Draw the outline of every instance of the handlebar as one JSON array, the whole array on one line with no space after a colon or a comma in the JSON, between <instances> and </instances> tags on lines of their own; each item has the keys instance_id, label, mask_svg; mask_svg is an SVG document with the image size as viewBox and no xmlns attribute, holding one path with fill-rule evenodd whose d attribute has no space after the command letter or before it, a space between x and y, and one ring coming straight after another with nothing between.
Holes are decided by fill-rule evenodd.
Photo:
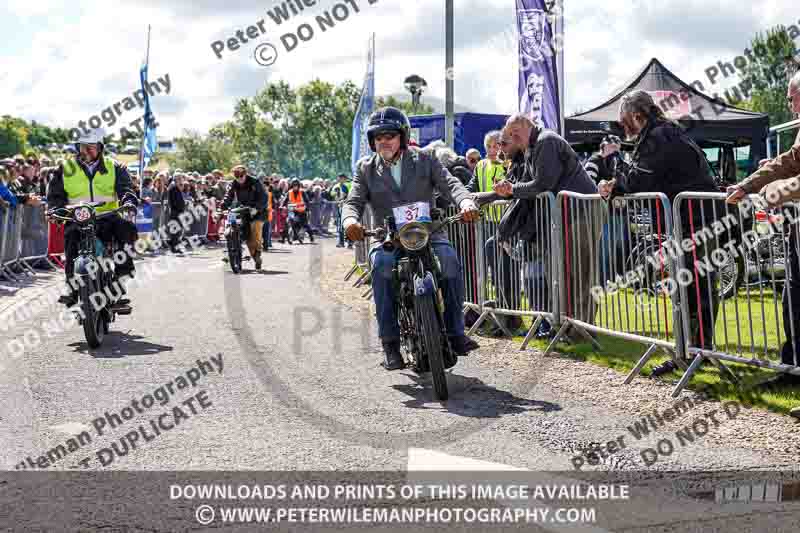
<instances>
[{"instance_id":1,"label":"handlebar","mask_svg":"<svg viewBox=\"0 0 800 533\"><path fill-rule=\"evenodd\" d=\"M46 213L47 217L58 221L71 222L74 220L71 216L69 218L57 213L65 212L71 215L76 209L84 207L89 207L93 209L104 206L106 204L105 200L100 202L94 202L72 205L68 205L63 207L50 209ZM116 209L98 214L97 216L106 216L118 213L121 211L136 208L136 206L130 203L126 203Z\"/></svg>"}]
</instances>

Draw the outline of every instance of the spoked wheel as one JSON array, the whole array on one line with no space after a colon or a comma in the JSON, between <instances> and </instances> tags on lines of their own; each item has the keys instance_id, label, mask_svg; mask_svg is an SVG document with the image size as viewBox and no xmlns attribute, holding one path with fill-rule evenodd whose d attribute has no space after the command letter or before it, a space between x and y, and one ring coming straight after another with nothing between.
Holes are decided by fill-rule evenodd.
<instances>
[{"instance_id":1,"label":"spoked wheel","mask_svg":"<svg viewBox=\"0 0 800 533\"><path fill-rule=\"evenodd\" d=\"M728 256L724 265L721 266L718 271L719 283L718 293L721 299L727 299L736 295L739 285L743 279L744 275L744 258L741 257L735 258L727 254Z\"/></svg>"},{"instance_id":2,"label":"spoked wheel","mask_svg":"<svg viewBox=\"0 0 800 533\"><path fill-rule=\"evenodd\" d=\"M400 305L398 308L398 315L401 332L401 351L403 352L404 358L414 372L421 374L431 371L419 341L418 330L415 325L414 318L409 312L410 308Z\"/></svg>"},{"instance_id":3,"label":"spoked wheel","mask_svg":"<svg viewBox=\"0 0 800 533\"><path fill-rule=\"evenodd\" d=\"M229 239L227 240L229 261L232 270L235 275L241 272L242 258L241 244L238 229L232 228L229 235Z\"/></svg>"},{"instance_id":4,"label":"spoked wheel","mask_svg":"<svg viewBox=\"0 0 800 533\"><path fill-rule=\"evenodd\" d=\"M415 296L415 310L420 335L431 371L435 395L439 401L445 401L449 398L443 358L442 333L439 323L433 293Z\"/></svg>"},{"instance_id":5,"label":"spoked wheel","mask_svg":"<svg viewBox=\"0 0 800 533\"><path fill-rule=\"evenodd\" d=\"M83 312L85 317L83 321L83 328L87 342L90 348L98 348L102 343L108 327L106 323L106 316L104 310L96 311L90 299L92 292L90 283L80 288L80 298Z\"/></svg>"}]
</instances>

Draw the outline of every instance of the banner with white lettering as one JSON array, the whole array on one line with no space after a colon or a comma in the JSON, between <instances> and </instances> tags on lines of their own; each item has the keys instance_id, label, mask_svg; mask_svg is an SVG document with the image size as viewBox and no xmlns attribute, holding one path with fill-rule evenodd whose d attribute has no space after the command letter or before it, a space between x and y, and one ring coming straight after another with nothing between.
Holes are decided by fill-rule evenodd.
<instances>
[{"instance_id":1,"label":"banner with white lettering","mask_svg":"<svg viewBox=\"0 0 800 533\"><path fill-rule=\"evenodd\" d=\"M563 37L560 26L562 19L560 5L553 0L516 0L517 23L519 38L519 82L518 87L519 111L527 115L541 127L561 132L562 108L561 109L562 88L560 84L563 79L561 55Z\"/></svg>"}]
</instances>

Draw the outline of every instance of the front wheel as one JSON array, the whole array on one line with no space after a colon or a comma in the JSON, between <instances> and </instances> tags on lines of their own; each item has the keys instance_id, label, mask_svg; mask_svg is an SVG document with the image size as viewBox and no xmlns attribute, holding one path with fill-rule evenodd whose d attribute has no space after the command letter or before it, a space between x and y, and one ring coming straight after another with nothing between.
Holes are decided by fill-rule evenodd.
<instances>
[{"instance_id":1,"label":"front wheel","mask_svg":"<svg viewBox=\"0 0 800 533\"><path fill-rule=\"evenodd\" d=\"M240 235L238 227L234 226L230 228L230 230L227 242L229 262L232 270L235 275L241 272L242 258Z\"/></svg>"},{"instance_id":2,"label":"front wheel","mask_svg":"<svg viewBox=\"0 0 800 533\"><path fill-rule=\"evenodd\" d=\"M90 299L91 292L91 283L80 288L80 298L84 315L83 326L85 337L90 348L94 349L99 347L102 343L107 329L105 314L103 310L95 310L94 306Z\"/></svg>"},{"instance_id":3,"label":"front wheel","mask_svg":"<svg viewBox=\"0 0 800 533\"><path fill-rule=\"evenodd\" d=\"M417 322L420 329L420 335L431 371L435 395L438 400L445 402L448 398L448 391L443 359L442 332L440 327L433 293L415 296L415 307Z\"/></svg>"}]
</instances>

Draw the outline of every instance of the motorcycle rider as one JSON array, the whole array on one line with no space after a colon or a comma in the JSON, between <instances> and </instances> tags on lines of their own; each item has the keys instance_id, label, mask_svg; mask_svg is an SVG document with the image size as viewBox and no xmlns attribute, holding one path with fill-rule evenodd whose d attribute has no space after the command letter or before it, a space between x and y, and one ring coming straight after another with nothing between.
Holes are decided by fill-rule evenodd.
<instances>
[{"instance_id":1,"label":"motorcycle rider","mask_svg":"<svg viewBox=\"0 0 800 533\"><path fill-rule=\"evenodd\" d=\"M466 222L475 221L480 214L469 193L459 180L450 174L432 154L415 147L409 147L410 123L404 112L392 107L385 107L374 112L370 118L367 131L368 141L374 154L363 158L357 164L357 170L350 192L342 210L343 225L347 238L351 241L364 240L364 229L359 221L367 204L371 206L376 220L381 221L393 215L393 208L406 204L427 202L429 206L434 207L436 191L459 207ZM400 351L400 333L395 303L396 297L393 282L393 270L398 259L397 252L386 252L378 245L370 253L373 293L377 314L378 326L384 352L383 366L389 371L405 367ZM464 335L463 299L465 291L461 265L455 251L448 241L445 231L441 230L430 236L434 251L440 261L444 280L442 291L445 302L444 320L452 347L457 354L463 355L479 346Z\"/></svg>"},{"instance_id":2,"label":"motorcycle rider","mask_svg":"<svg viewBox=\"0 0 800 533\"><path fill-rule=\"evenodd\" d=\"M300 180L295 178L291 182L289 191L284 197L282 201L282 207L286 207L290 204L295 204L295 213L299 218L299 223L307 232L309 236L310 242L314 243L313 231L309 224L309 215L308 211L311 201L306 191L301 190L301 184ZM290 245L292 240L290 235L289 240ZM289 229L292 228L287 228L287 236Z\"/></svg>"},{"instance_id":3,"label":"motorcycle rider","mask_svg":"<svg viewBox=\"0 0 800 533\"><path fill-rule=\"evenodd\" d=\"M262 264L262 237L263 225L266 218L266 212L268 200L267 194L261 181L248 174L246 167L240 164L233 167L232 171L234 179L228 187L219 209L218 222L222 217L221 211L227 210L236 199L241 206L247 206L251 210L243 212L242 239L246 241L250 255L254 260L256 270L261 270Z\"/></svg>"},{"instance_id":4,"label":"motorcycle rider","mask_svg":"<svg viewBox=\"0 0 800 533\"><path fill-rule=\"evenodd\" d=\"M138 234L134 223L119 216L98 216L103 213L117 209L120 204L138 206L138 198L133 192L131 178L125 166L104 155L103 139L106 134L101 127L81 134L76 143L77 156L75 160L61 161L53 171L47 189L47 201L49 210L75 204L105 201L105 205L95 209L97 216L96 235L103 242L113 241L122 246L135 244ZM68 282L72 278L74 269L73 261L77 255L80 241L80 231L76 224L67 222L64 233L65 257L65 275ZM135 268L131 254L126 254L125 263L115 265L115 272L118 279L128 276L133 277ZM78 291L68 284L69 294L60 296L59 302L71 307L78 302ZM121 298L113 306L118 311L130 311L128 298ZM125 295L125 283L120 283L121 291Z\"/></svg>"}]
</instances>

